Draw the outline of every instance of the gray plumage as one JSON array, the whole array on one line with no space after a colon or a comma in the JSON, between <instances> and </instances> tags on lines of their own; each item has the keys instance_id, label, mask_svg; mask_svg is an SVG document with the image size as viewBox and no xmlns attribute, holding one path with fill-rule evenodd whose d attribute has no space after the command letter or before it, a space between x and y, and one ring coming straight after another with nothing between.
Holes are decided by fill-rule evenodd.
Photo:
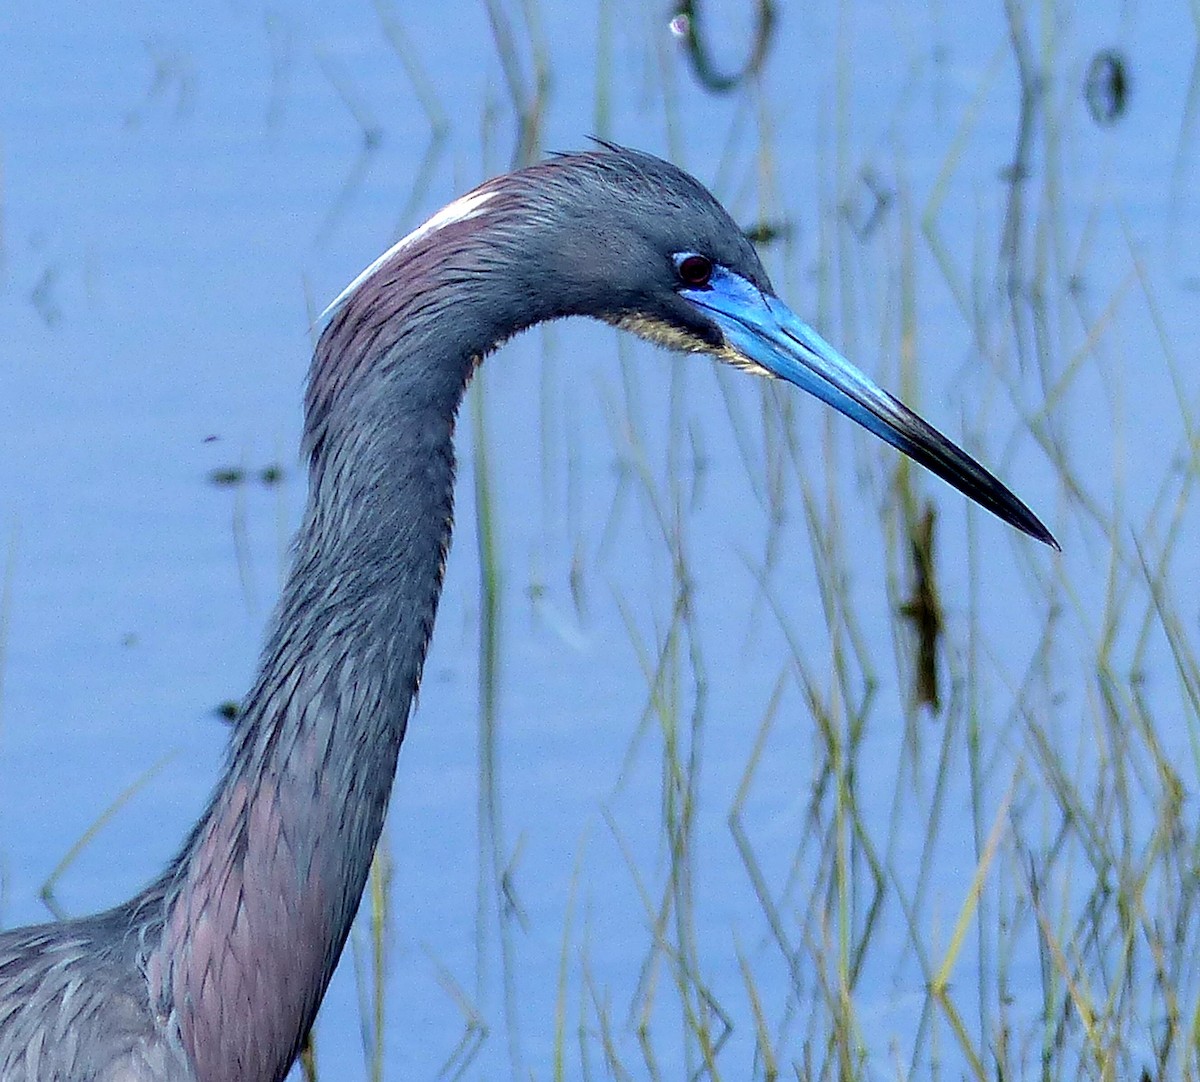
<instances>
[{"instance_id":1,"label":"gray plumage","mask_svg":"<svg viewBox=\"0 0 1200 1082\"><path fill-rule=\"evenodd\" d=\"M128 902L97 916L0 933L0 1077L4 1082L282 1079L310 1027L356 912L386 809L400 746L432 630L451 531L455 416L474 365L507 337L541 320L590 314L677 348L708 352L759 372L794 377L740 342L741 330L709 302L704 260L711 264L713 290L727 277L733 292L777 304L755 250L706 190L677 168L645 154L604 146L489 181L393 249L336 302L315 350L307 391L304 445L311 481L290 572L270 627L259 670L233 733L224 774L198 823L162 877ZM960 458L933 466L965 490L982 483L962 459L1008 496L1006 517L1035 536L1042 525L991 476L944 441ZM925 445L925 430L902 437ZM954 456L940 446L926 456Z\"/></svg>"}]
</instances>

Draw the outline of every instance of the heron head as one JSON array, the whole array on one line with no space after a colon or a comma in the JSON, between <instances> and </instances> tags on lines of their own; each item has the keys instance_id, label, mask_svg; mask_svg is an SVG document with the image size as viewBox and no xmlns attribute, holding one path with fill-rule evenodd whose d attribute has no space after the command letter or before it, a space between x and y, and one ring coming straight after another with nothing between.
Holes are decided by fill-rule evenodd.
<instances>
[{"instance_id":1,"label":"heron head","mask_svg":"<svg viewBox=\"0 0 1200 1082\"><path fill-rule=\"evenodd\" d=\"M714 197L694 178L656 157L607 145L598 151L551 160L543 168L570 190L557 189L553 198L557 215L552 250L540 253L539 268L555 275L555 292L565 307L553 314L594 315L670 348L705 353L758 375L785 380L818 397L926 467L1008 523L1057 549L1056 541L1035 515L990 472L851 364L777 297L753 245Z\"/></svg>"}]
</instances>

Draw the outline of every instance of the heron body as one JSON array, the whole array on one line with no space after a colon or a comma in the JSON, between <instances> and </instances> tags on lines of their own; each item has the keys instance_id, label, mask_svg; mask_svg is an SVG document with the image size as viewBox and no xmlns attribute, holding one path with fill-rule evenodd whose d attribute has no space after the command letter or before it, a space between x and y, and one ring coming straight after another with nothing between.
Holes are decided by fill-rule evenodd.
<instances>
[{"instance_id":1,"label":"heron body","mask_svg":"<svg viewBox=\"0 0 1200 1082\"><path fill-rule=\"evenodd\" d=\"M777 299L754 249L714 198L692 177L649 155L605 145L491 180L444 210L366 269L332 306L314 354L307 388L304 440L310 487L289 574L269 629L257 676L234 729L224 772L205 811L163 875L128 902L95 916L0 933L0 1076L4 1081L187 1082L282 1079L299 1051L344 945L383 823L397 759L434 622L452 524L455 416L477 362L508 337L537 322L575 315L594 316L677 349L705 353L811 391L892 443L1025 532L1054 545L1048 530L998 480L842 359Z\"/></svg>"}]
</instances>

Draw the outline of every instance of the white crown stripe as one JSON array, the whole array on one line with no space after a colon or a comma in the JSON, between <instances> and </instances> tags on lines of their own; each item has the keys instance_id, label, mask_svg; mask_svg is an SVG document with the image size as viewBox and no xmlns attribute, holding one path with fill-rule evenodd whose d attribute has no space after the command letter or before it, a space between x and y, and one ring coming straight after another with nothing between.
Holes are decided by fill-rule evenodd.
<instances>
[{"instance_id":1,"label":"white crown stripe","mask_svg":"<svg viewBox=\"0 0 1200 1082\"><path fill-rule=\"evenodd\" d=\"M483 206L497 193L493 190L477 190L461 197L448 204L422 224L402 238L361 271L335 298L318 317L317 326L323 328L356 290L399 252L429 234L450 224L471 219L479 214Z\"/></svg>"}]
</instances>

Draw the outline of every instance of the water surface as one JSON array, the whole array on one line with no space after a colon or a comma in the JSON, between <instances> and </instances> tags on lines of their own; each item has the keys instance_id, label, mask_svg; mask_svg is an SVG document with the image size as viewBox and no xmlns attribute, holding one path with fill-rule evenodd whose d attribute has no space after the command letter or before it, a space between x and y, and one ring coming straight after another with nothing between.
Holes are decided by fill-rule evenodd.
<instances>
[{"instance_id":1,"label":"water surface","mask_svg":"<svg viewBox=\"0 0 1200 1082\"><path fill-rule=\"evenodd\" d=\"M897 457L806 400L577 322L525 334L489 361L460 424L459 528L424 688L403 750L385 845L390 858L384 1078L431 1078L455 1056L468 1001L487 1033L465 1064L465 1078L551 1077L560 1033L565 1077L603 1076L605 1031L632 1077L680 1078L704 1062L688 1011L734 1024L714 1063L730 1079L765 1071L754 1000L783 1064L825 1058L829 976L862 943L853 985L856 1039L885 1066L936 1057L922 1014L927 979L914 940L940 961L995 820L1006 826L960 979L1022 1001L1043 994L1025 855L1047 853L1068 805L1049 764L1067 763L1083 796L1103 803L1112 765L1096 689L1115 679L1122 703L1146 680L1157 747L1195 788L1186 709L1148 587L1159 572L1191 633L1199 581L1186 405L1195 400L1196 212L1189 92L1195 33L1183 4L1031 12L1026 33L1045 82L1019 172L1021 80L1002 6L980 2L961 9L883 3L786 7L760 80L724 97L701 89L661 10L637 4L543 4L533 27L505 8L526 94L544 69L538 149L577 148L593 133L668 155L709 183L742 222L779 227L765 257L781 293L851 356L996 469L1060 536L1065 562L974 509L931 477L910 480L937 508L937 572L946 617L940 713L915 708L902 604L910 572L896 494ZM6 76L0 95L0 418L0 545L6 582L0 751L0 860L5 925L45 919L38 889L69 848L123 790L142 784L57 883L59 905L76 915L128 897L171 857L217 778L225 730L214 709L247 688L304 492L296 450L311 317L387 244L466 188L513 163L518 137L506 66L484 8L205 5L190 10L11 4L0 17ZM482 462L492 491L500 585L495 719L499 828L481 810L481 578L475 485ZM354 971L344 964L317 1027L323 1077L366 1077ZM1090 117L1082 88L1090 59L1118 47L1132 71L1127 112L1103 128ZM1126 752L1142 780L1128 799L1130 837L1148 846L1160 793L1143 743ZM1071 912L1101 873L1080 859L1071 878L1049 856L1051 912ZM720 64L736 68L751 16L707 10ZM388 32L396 24L428 82L438 135ZM742 818L756 862L750 869L727 823L744 782ZM827 712L847 742L839 765L813 711ZM984 1047L998 1019L978 1007L968 1022ZM244 482L214 485L212 472L233 469ZM1018 931L988 941L1010 911Z\"/></svg>"}]
</instances>

